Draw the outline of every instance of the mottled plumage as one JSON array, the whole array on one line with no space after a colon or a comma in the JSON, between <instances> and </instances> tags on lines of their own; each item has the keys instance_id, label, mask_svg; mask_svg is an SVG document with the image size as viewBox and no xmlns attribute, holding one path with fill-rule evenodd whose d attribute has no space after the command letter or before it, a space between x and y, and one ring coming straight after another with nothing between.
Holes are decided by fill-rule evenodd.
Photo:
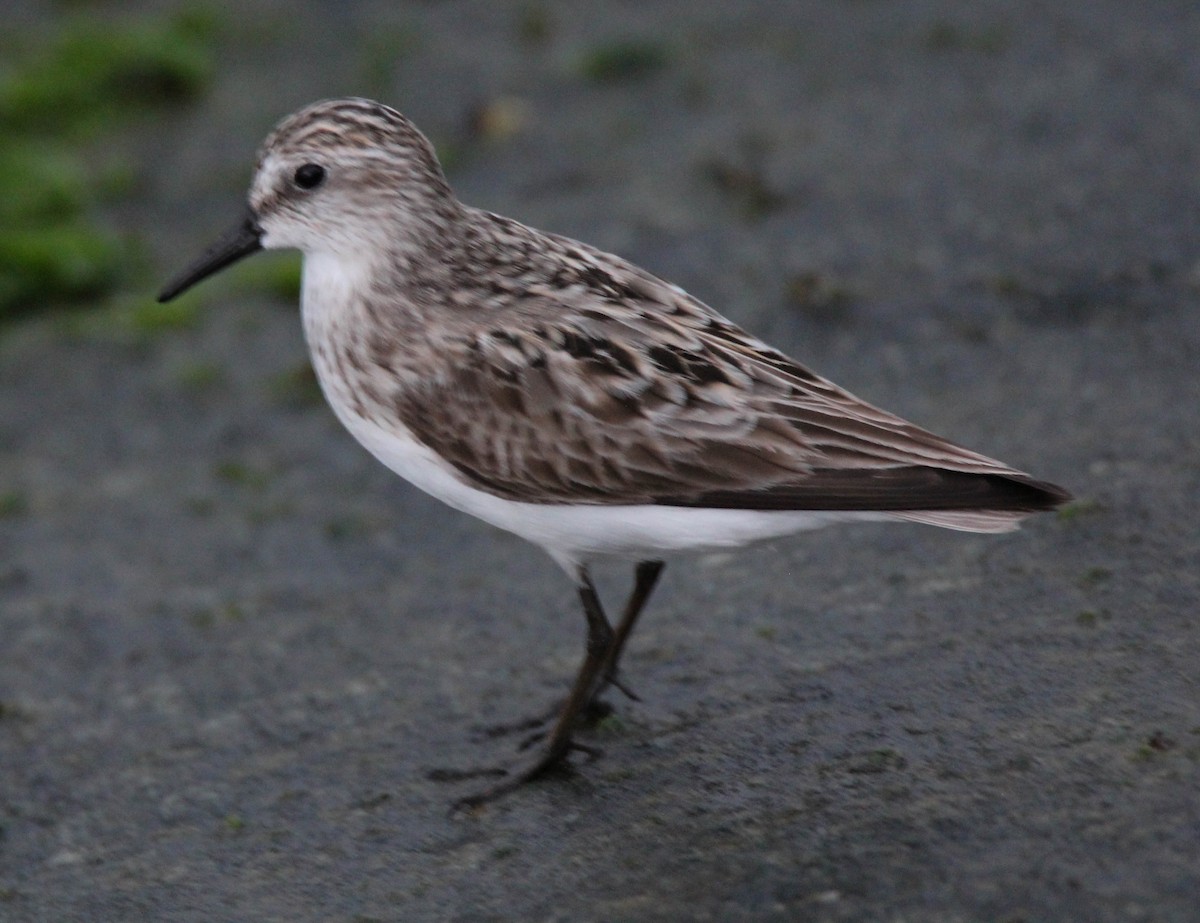
<instances>
[{"instance_id":1,"label":"mottled plumage","mask_svg":"<svg viewBox=\"0 0 1200 923\"><path fill-rule=\"evenodd\" d=\"M667 551L740 544L841 520L900 519L981 532L1004 531L1035 511L1052 509L1068 498L1066 492L868 405L743 331L678 288L611 254L462 204L453 196L428 141L398 112L368 100L318 102L281 122L259 153L246 219L162 293L165 299L258 247L297 247L305 253L303 321L318 378L339 419L383 463L442 500L541 545L577 579L589 625L589 655L558 723L538 761L499 788L530 778L567 753L573 719L614 677L620 650L662 566L653 559ZM639 558L637 587L614 639L591 586L586 564L604 553Z\"/></svg>"},{"instance_id":2,"label":"mottled plumage","mask_svg":"<svg viewBox=\"0 0 1200 923\"><path fill-rule=\"evenodd\" d=\"M737 328L685 293L612 256L478 211L470 217L489 237L485 252L537 245L551 260L528 261L505 294L475 293L483 305L452 340L443 341L425 376L394 395L395 408L406 427L474 483L506 499L543 503L710 505L758 510L963 511L962 526L984 525L974 515L991 501L1009 522L1044 506L1043 486L1005 465L959 447L862 402ZM382 353L392 367L403 363L404 343ZM958 473L991 475L968 488Z\"/></svg>"}]
</instances>

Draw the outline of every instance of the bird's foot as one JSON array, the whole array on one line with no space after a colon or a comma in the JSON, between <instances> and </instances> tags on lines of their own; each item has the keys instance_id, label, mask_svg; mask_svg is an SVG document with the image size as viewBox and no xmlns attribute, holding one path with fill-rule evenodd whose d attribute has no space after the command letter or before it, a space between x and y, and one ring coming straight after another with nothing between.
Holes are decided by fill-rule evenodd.
<instances>
[{"instance_id":1,"label":"bird's foot","mask_svg":"<svg viewBox=\"0 0 1200 923\"><path fill-rule=\"evenodd\" d=\"M476 734L485 739L491 739L510 736L516 734L531 734L534 740L545 736L546 729L552 726L563 706L560 702L555 705L533 716L510 722L493 724L475 728Z\"/></svg>"},{"instance_id":2,"label":"bird's foot","mask_svg":"<svg viewBox=\"0 0 1200 923\"><path fill-rule=\"evenodd\" d=\"M491 739L510 736L516 734L523 735L517 745L518 751L525 751L548 736L562 710L562 704L560 703L532 717L508 723L490 725L477 729L484 738ZM583 707L575 719L575 727L580 728L592 727L612 714L615 709L610 704L600 699L599 694ZM617 686L622 692L637 700L627 689Z\"/></svg>"},{"instance_id":3,"label":"bird's foot","mask_svg":"<svg viewBox=\"0 0 1200 923\"><path fill-rule=\"evenodd\" d=\"M493 768L458 774L457 778L438 776L437 781L455 781L483 776L500 776L499 780L479 792L457 799L452 805L452 812L464 812L474 810L551 772L569 769L568 756L572 751L580 751L594 759L602 755L598 749L567 739L557 746L548 746L538 753L508 769Z\"/></svg>"}]
</instances>

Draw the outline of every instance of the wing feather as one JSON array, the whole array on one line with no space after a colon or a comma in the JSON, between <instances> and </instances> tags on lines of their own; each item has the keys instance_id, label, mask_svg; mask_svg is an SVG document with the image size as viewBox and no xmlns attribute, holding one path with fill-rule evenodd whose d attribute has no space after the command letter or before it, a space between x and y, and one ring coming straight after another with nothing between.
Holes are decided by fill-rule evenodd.
<instances>
[{"instance_id":1,"label":"wing feather","mask_svg":"<svg viewBox=\"0 0 1200 923\"><path fill-rule=\"evenodd\" d=\"M967 528L968 511L987 511L975 517L999 529L1028 512L1058 506L1067 494L996 461L954 444L859 399L736 327L685 293L616 258L570 241L571 253L594 267L559 286L531 285L505 310L481 311L481 321L449 343L452 372L407 387L394 398L399 415L416 437L451 462L468 482L508 499L544 503L655 504L777 510L886 510L912 513L911 518Z\"/></svg>"}]
</instances>

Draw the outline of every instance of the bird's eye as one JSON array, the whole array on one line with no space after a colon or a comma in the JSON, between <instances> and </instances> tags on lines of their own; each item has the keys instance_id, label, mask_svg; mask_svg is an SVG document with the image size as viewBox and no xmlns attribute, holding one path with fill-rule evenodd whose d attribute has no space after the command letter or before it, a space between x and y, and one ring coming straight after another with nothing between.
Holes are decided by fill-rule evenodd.
<instances>
[{"instance_id":1,"label":"bird's eye","mask_svg":"<svg viewBox=\"0 0 1200 923\"><path fill-rule=\"evenodd\" d=\"M326 171L322 166L312 163L306 163L298 168L294 175L294 181L299 188L306 190L310 190L318 186L325 179Z\"/></svg>"}]
</instances>

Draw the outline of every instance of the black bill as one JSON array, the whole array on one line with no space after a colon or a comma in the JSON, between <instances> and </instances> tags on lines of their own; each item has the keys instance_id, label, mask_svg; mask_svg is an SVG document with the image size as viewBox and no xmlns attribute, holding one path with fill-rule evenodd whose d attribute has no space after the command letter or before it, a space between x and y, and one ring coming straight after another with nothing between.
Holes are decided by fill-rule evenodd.
<instances>
[{"instance_id":1,"label":"black bill","mask_svg":"<svg viewBox=\"0 0 1200 923\"><path fill-rule=\"evenodd\" d=\"M229 230L201 256L164 287L158 296L159 303L169 301L200 281L239 260L261 249L262 230L258 227L253 214L248 211L243 221Z\"/></svg>"}]
</instances>

